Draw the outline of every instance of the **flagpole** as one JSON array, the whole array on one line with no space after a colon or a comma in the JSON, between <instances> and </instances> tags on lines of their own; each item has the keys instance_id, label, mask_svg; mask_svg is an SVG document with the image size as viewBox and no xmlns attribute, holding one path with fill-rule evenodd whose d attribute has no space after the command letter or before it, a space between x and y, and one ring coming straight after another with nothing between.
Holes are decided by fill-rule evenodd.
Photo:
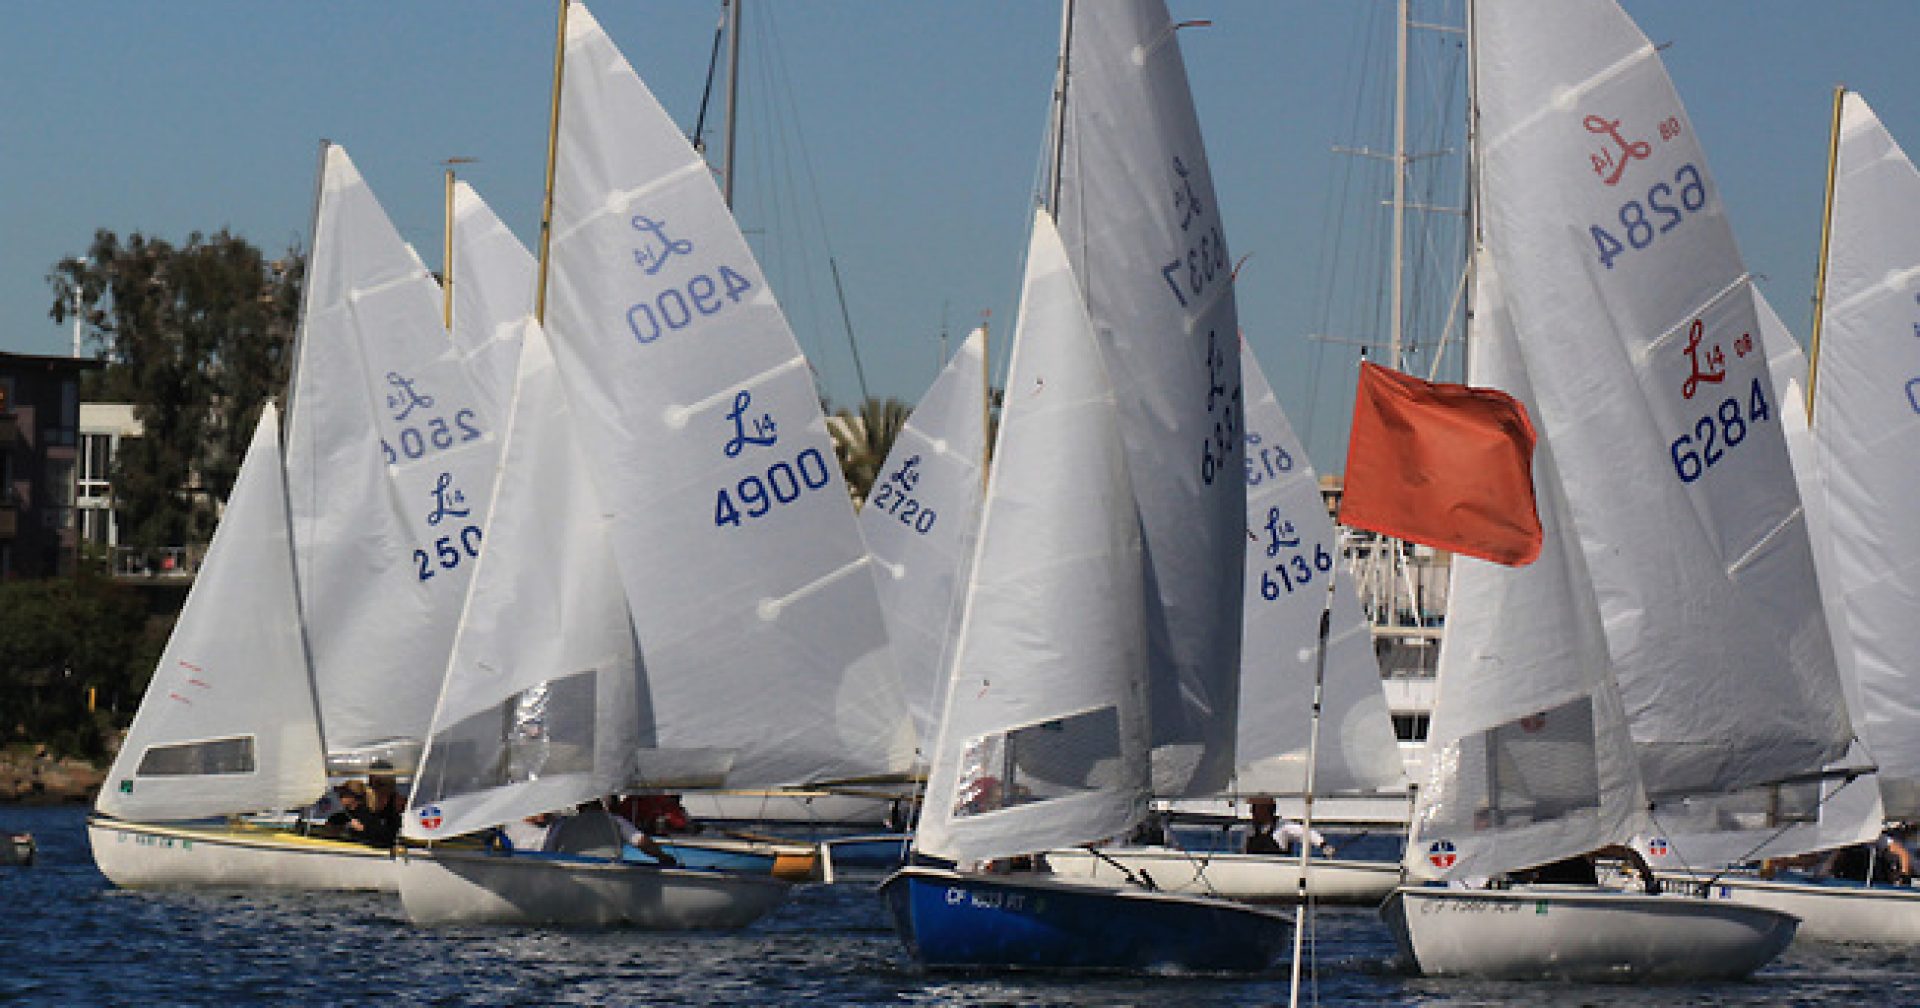
<instances>
[{"instance_id":1,"label":"flagpole","mask_svg":"<svg viewBox=\"0 0 1920 1008\"><path fill-rule=\"evenodd\" d=\"M554 71L550 111L550 123L539 249L535 312L536 321L544 325L550 257L558 136L560 121L568 4L568 0L560 0L555 48Z\"/></svg>"}]
</instances>

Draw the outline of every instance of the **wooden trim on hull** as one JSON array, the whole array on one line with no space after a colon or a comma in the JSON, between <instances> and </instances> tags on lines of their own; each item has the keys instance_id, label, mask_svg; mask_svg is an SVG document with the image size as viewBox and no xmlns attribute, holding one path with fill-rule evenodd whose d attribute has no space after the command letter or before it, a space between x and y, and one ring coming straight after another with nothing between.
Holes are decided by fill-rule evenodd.
<instances>
[{"instance_id":1,"label":"wooden trim on hull","mask_svg":"<svg viewBox=\"0 0 1920 1008\"><path fill-rule=\"evenodd\" d=\"M299 836L281 830L242 826L198 826L133 823L95 816L88 819L88 835L96 864L113 884L125 888L192 888L277 889L303 891L396 891L393 852L356 843Z\"/></svg>"}]
</instances>

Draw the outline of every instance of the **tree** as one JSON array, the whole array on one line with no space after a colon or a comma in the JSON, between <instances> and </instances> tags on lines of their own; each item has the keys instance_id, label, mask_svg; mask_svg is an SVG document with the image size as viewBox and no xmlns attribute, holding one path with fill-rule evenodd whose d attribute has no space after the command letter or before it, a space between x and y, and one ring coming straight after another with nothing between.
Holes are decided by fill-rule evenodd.
<instances>
[{"instance_id":1,"label":"tree","mask_svg":"<svg viewBox=\"0 0 1920 1008\"><path fill-rule=\"evenodd\" d=\"M85 572L73 577L0 582L0 740L41 742L59 755L98 757L104 750L105 735L114 728L114 710L131 711L144 691L166 637L152 631L140 593ZM89 711L89 689L99 709Z\"/></svg>"},{"instance_id":2,"label":"tree","mask_svg":"<svg viewBox=\"0 0 1920 1008\"><path fill-rule=\"evenodd\" d=\"M88 390L90 397L131 401L145 434L123 445L113 476L124 537L133 544L154 547L205 541L211 532L212 513L196 495L226 498L263 404L284 389L306 261L298 249L270 262L251 244L223 230L209 237L195 231L181 248L135 232L124 241L111 231L100 230L85 257L62 259L47 277L55 295L50 314L58 324L79 313L95 346L110 364Z\"/></svg>"},{"instance_id":3,"label":"tree","mask_svg":"<svg viewBox=\"0 0 1920 1008\"><path fill-rule=\"evenodd\" d=\"M866 499L895 440L910 416L911 408L898 400L869 398L862 403L857 413L844 408L833 411L830 429L834 436L835 448L851 495L860 502Z\"/></svg>"}]
</instances>

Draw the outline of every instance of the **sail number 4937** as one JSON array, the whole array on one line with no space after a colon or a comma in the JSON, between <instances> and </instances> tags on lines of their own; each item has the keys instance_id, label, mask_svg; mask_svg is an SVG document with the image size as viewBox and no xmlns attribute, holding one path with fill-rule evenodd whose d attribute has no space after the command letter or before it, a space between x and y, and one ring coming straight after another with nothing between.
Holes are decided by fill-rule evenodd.
<instances>
[{"instance_id":1,"label":"sail number 4937","mask_svg":"<svg viewBox=\"0 0 1920 1008\"><path fill-rule=\"evenodd\" d=\"M831 476L823 455L818 449L810 447L802 451L792 462L782 461L773 463L762 473L750 474L739 479L732 488L723 487L717 491L714 519L716 527L742 527L743 520L764 517L775 507L795 503L805 492L821 490L831 484Z\"/></svg>"},{"instance_id":2,"label":"sail number 4937","mask_svg":"<svg viewBox=\"0 0 1920 1008\"><path fill-rule=\"evenodd\" d=\"M1678 477L1684 483L1693 483L1724 458L1729 451L1746 442L1750 424L1771 420L1771 411L1761 379L1755 378L1743 414L1741 401L1735 397L1724 398L1711 413L1698 418L1690 433L1680 435L1670 444L1670 455Z\"/></svg>"}]
</instances>

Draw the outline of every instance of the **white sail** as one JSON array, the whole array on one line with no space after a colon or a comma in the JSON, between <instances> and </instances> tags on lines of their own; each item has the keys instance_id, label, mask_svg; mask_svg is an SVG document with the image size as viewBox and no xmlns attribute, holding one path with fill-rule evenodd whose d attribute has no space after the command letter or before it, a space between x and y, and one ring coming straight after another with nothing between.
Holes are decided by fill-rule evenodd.
<instances>
[{"instance_id":1,"label":"white sail","mask_svg":"<svg viewBox=\"0 0 1920 1008\"><path fill-rule=\"evenodd\" d=\"M1655 48L1611 0L1543 5L1525 0L1485 0L1475 13L1483 220L1536 397L1536 419L1558 462L1576 535L1587 563L1646 789L1653 799L1720 792L1809 772L1842 755L1851 734L1820 606L1811 550L1781 430L1779 403L1754 340L1757 320L1719 192Z\"/></svg>"},{"instance_id":2,"label":"white sail","mask_svg":"<svg viewBox=\"0 0 1920 1008\"><path fill-rule=\"evenodd\" d=\"M860 514L862 532L873 558L887 628L918 737L926 743L939 719L939 702L944 696L946 650L956 627L982 498L986 431L985 332L977 329L959 348L899 432Z\"/></svg>"},{"instance_id":3,"label":"white sail","mask_svg":"<svg viewBox=\"0 0 1920 1008\"><path fill-rule=\"evenodd\" d=\"M1036 213L990 485L915 845L921 851L962 862L1010 856L1091 841L1122 832L1145 813L1149 791L1145 696L1146 644L1141 615L1141 543L1118 426L1118 407L1074 275L1049 217Z\"/></svg>"},{"instance_id":4,"label":"white sail","mask_svg":"<svg viewBox=\"0 0 1920 1008\"><path fill-rule=\"evenodd\" d=\"M715 747L732 752L729 785L772 785L902 771L912 763L913 733L889 651L873 577L805 359L705 165L583 5L572 4L566 26L546 324L602 502L611 515L613 544L648 674L653 743L666 748Z\"/></svg>"},{"instance_id":5,"label":"white sail","mask_svg":"<svg viewBox=\"0 0 1920 1008\"><path fill-rule=\"evenodd\" d=\"M522 353L492 517L494 536L476 570L404 826L407 835L421 840L454 836L612 793L628 782L643 720L635 646L610 543L610 525L588 475L589 464L546 339L524 313Z\"/></svg>"},{"instance_id":6,"label":"white sail","mask_svg":"<svg viewBox=\"0 0 1920 1008\"><path fill-rule=\"evenodd\" d=\"M1161 0L1103 0L1071 5L1057 220L1117 392L1147 557L1146 604L1151 662L1155 793L1164 797L1197 796L1224 790L1232 771L1240 639L1244 515L1238 327L1224 229L1174 27Z\"/></svg>"},{"instance_id":7,"label":"white sail","mask_svg":"<svg viewBox=\"0 0 1920 1008\"><path fill-rule=\"evenodd\" d=\"M170 820L299 806L315 801L327 787L313 697L295 595L285 489L282 479L277 410L269 403L263 410L221 521L127 736L95 802L99 812L127 819Z\"/></svg>"},{"instance_id":8,"label":"white sail","mask_svg":"<svg viewBox=\"0 0 1920 1008\"><path fill-rule=\"evenodd\" d=\"M327 146L300 344L289 411L286 463L299 578L328 749L334 752L421 738L431 716L468 579L483 540L497 446L492 421L444 327L440 288L399 236L342 148Z\"/></svg>"},{"instance_id":9,"label":"white sail","mask_svg":"<svg viewBox=\"0 0 1920 1008\"><path fill-rule=\"evenodd\" d=\"M1437 694L1428 740L1429 778L1420 791L1407 849L1408 869L1430 879L1482 877L1579 853L1628 838L1640 792L1620 702L1611 677L1606 639L1549 437L1540 439L1534 459L1534 482L1544 541L1539 559L1526 567L1508 567L1464 556L1453 558L1447 627L1437 667ZM1535 412L1534 396L1497 271L1484 251L1477 256L1468 376L1470 384L1504 390Z\"/></svg>"},{"instance_id":10,"label":"white sail","mask_svg":"<svg viewBox=\"0 0 1920 1008\"><path fill-rule=\"evenodd\" d=\"M504 417L518 367L521 326L532 310L536 270L535 258L467 182L455 183L453 209L453 341L465 359L475 387L489 416Z\"/></svg>"},{"instance_id":11,"label":"white sail","mask_svg":"<svg viewBox=\"0 0 1920 1008\"><path fill-rule=\"evenodd\" d=\"M1920 268L1920 173L1860 96L1848 92L1842 104L1820 343L1815 364L1813 424L1832 533L1832 563L1822 569L1823 588L1838 601L1832 616L1860 687L1858 727L1880 770L1881 791L1892 817L1912 819L1920 810L1920 673L1914 662L1920 647L1920 557L1911 546L1920 523L1920 467L1914 445L1920 422Z\"/></svg>"},{"instance_id":12,"label":"white sail","mask_svg":"<svg viewBox=\"0 0 1920 1008\"><path fill-rule=\"evenodd\" d=\"M1241 341L1240 361L1246 396L1244 473L1246 485L1245 601L1235 791L1303 793L1320 615L1327 603L1326 583L1341 555L1315 472L1248 345ZM1326 648L1322 733L1314 779L1317 793L1406 787L1404 765L1392 730L1369 627L1364 620L1349 570L1340 570L1335 586L1330 637Z\"/></svg>"},{"instance_id":13,"label":"white sail","mask_svg":"<svg viewBox=\"0 0 1920 1008\"><path fill-rule=\"evenodd\" d=\"M1868 773L1851 780L1838 772L1872 766L1873 758L1858 741L1827 779L1749 789L1737 793L1669 803L1647 827L1653 830L1635 844L1657 869L1695 869L1823 850L1873 839L1879 834L1884 817L1877 775ZM1759 326L1755 334L1763 347L1780 405L1782 427L1806 514L1823 589L1822 595L1848 709L1856 727L1864 721L1840 596L1825 588L1833 576L1833 548L1818 456L1806 411L1807 360L1799 345L1756 286L1752 289Z\"/></svg>"}]
</instances>

